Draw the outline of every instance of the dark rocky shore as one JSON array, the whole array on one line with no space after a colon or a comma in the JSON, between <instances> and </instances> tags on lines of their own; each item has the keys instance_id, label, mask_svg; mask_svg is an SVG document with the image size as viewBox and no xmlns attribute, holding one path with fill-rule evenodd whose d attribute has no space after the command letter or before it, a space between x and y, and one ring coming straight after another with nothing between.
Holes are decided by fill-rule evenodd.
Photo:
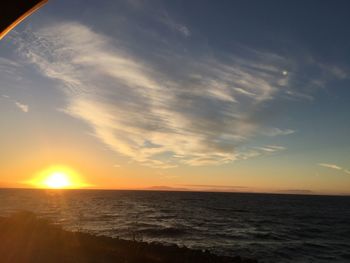
<instances>
[{"instance_id":1,"label":"dark rocky shore","mask_svg":"<svg viewBox=\"0 0 350 263\"><path fill-rule=\"evenodd\" d=\"M71 232L63 230L58 226L51 224L47 220L41 219L30 213L19 213L8 217L0 217L0 262L5 263L36 263L47 262L54 263L59 262L66 263L73 262L77 263L81 262L146 263L182 263L254 263L258 261L251 259L244 259L240 257L230 257L218 256L206 251L195 250L176 246L166 246L159 244L150 243L95 236L89 234L77 232Z\"/></svg>"}]
</instances>

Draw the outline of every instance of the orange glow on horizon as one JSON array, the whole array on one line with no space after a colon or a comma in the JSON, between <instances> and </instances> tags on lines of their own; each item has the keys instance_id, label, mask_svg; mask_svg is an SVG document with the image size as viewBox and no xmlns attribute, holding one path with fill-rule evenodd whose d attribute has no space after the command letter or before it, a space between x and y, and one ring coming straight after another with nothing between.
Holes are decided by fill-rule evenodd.
<instances>
[{"instance_id":1,"label":"orange glow on horizon","mask_svg":"<svg viewBox=\"0 0 350 263\"><path fill-rule=\"evenodd\" d=\"M62 166L53 166L40 172L31 180L27 183L37 188L50 189L77 189L84 188L90 186L82 181L81 176L77 172L72 169L68 167Z\"/></svg>"}]
</instances>

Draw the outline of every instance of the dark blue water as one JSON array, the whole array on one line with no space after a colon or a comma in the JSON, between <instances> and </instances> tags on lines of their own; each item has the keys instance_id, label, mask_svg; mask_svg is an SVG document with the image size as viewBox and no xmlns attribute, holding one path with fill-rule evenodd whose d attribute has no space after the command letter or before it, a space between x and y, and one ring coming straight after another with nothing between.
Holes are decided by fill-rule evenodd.
<instances>
[{"instance_id":1,"label":"dark blue water","mask_svg":"<svg viewBox=\"0 0 350 263\"><path fill-rule=\"evenodd\" d=\"M32 190L0 190L0 214L7 214L19 210L28 210L50 218L71 230L80 230L96 234L130 239L134 238L146 241L158 241L164 243L174 243L194 248L208 249L218 254L254 257L264 262L350 262L350 197L255 194L180 192L112 191L54 191Z\"/></svg>"}]
</instances>

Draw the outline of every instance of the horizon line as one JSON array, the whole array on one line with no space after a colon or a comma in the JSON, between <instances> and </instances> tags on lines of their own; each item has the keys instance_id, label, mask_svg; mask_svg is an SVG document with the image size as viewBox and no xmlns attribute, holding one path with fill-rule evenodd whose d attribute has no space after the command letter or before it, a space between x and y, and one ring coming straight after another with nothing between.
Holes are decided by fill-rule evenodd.
<instances>
[{"instance_id":1,"label":"horizon line","mask_svg":"<svg viewBox=\"0 0 350 263\"><path fill-rule=\"evenodd\" d=\"M33 190L56 191L70 191L68 190L77 191L117 191L136 191L159 192L177 192L210 193L221 193L244 194L258 194L265 195L269 194L274 195L287 195L310 196L337 196L350 197L350 193L322 193L316 192L304 193L282 192L284 191L276 192L267 192L259 191L255 192L251 191L214 191L202 190L190 189L186 190L186 189L181 190L177 189L158 189L136 188L65 188L59 189L45 188L23 187L0 187L0 190Z\"/></svg>"}]
</instances>

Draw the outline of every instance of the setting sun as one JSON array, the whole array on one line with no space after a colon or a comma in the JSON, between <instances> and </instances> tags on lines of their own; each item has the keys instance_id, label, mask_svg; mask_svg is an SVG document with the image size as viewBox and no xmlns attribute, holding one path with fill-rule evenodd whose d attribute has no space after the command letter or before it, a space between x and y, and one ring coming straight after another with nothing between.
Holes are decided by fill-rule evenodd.
<instances>
[{"instance_id":1,"label":"setting sun","mask_svg":"<svg viewBox=\"0 0 350 263\"><path fill-rule=\"evenodd\" d=\"M71 186L71 181L70 183L69 175L63 172L54 172L54 173L48 176L44 182L45 186L46 184L48 188L57 188L55 189L61 188L65 188Z\"/></svg>"},{"instance_id":2,"label":"setting sun","mask_svg":"<svg viewBox=\"0 0 350 263\"><path fill-rule=\"evenodd\" d=\"M45 169L38 173L36 177L30 181L30 185L31 184L39 188L58 189L74 189L87 187L88 185L82 181L80 176L77 172L70 168L63 166L52 166L51 168Z\"/></svg>"}]
</instances>

